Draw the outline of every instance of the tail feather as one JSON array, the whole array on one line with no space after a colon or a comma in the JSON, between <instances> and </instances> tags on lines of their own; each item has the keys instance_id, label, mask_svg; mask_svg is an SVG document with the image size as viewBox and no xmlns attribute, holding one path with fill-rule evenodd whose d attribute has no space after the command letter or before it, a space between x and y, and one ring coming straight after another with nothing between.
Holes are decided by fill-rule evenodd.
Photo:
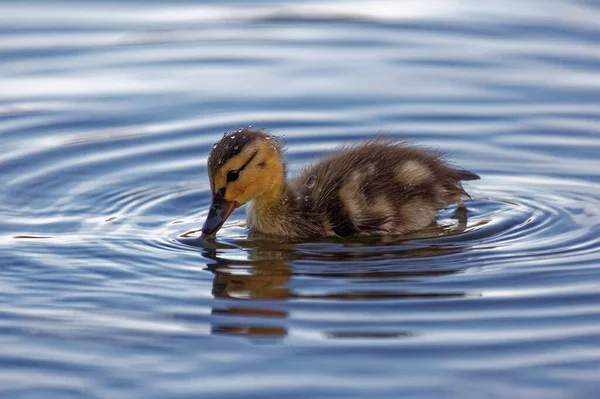
<instances>
[{"instance_id":1,"label":"tail feather","mask_svg":"<svg viewBox=\"0 0 600 399\"><path fill-rule=\"evenodd\" d=\"M458 170L459 174L460 180L466 181L473 180L479 180L481 177L478 175L472 172L465 170Z\"/></svg>"}]
</instances>

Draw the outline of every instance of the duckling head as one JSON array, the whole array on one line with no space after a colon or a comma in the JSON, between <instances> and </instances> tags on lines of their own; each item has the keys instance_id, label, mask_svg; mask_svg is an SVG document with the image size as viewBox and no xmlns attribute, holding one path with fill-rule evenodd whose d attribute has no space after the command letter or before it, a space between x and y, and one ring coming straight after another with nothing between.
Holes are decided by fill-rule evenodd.
<instances>
[{"instance_id":1,"label":"duckling head","mask_svg":"<svg viewBox=\"0 0 600 399\"><path fill-rule=\"evenodd\" d=\"M202 235L214 236L232 212L237 208L252 200L267 202L278 201L282 194L285 181L285 165L283 161L281 146L276 137L272 136L261 130L246 128L227 134L215 145L208 158L208 171L212 195L212 204L202 230Z\"/></svg>"}]
</instances>

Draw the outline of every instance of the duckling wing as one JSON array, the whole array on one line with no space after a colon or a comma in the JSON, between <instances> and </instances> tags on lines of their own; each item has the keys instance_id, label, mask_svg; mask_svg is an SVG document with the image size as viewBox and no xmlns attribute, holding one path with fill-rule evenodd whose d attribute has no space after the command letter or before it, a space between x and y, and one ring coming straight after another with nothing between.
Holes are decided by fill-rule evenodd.
<instances>
[{"instance_id":1,"label":"duckling wing","mask_svg":"<svg viewBox=\"0 0 600 399\"><path fill-rule=\"evenodd\" d=\"M433 222L439 209L468 195L460 184L460 180L473 180L479 178L476 174L454 168L445 163L438 153L410 146L384 141L371 141L357 146L342 150L306 169L292 184L302 198L308 198L310 210L311 224L318 226L323 230L323 235L347 236L352 235L374 235L401 234L423 228Z\"/></svg>"}]
</instances>

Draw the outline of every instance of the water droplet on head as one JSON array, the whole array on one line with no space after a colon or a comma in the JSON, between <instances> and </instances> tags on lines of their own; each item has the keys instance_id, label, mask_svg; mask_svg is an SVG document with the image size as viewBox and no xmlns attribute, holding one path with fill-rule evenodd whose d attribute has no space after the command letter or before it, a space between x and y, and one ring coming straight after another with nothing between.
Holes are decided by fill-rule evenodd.
<instances>
[{"instance_id":1,"label":"water droplet on head","mask_svg":"<svg viewBox=\"0 0 600 399\"><path fill-rule=\"evenodd\" d=\"M308 202L310 199L310 197L309 196L305 196L304 199L304 201Z\"/></svg>"},{"instance_id":2,"label":"water droplet on head","mask_svg":"<svg viewBox=\"0 0 600 399\"><path fill-rule=\"evenodd\" d=\"M235 135L231 135L230 138L231 139L235 139Z\"/></svg>"},{"instance_id":3,"label":"water droplet on head","mask_svg":"<svg viewBox=\"0 0 600 399\"><path fill-rule=\"evenodd\" d=\"M299 196L295 199L300 200L301 200L301 197Z\"/></svg>"},{"instance_id":4,"label":"water droplet on head","mask_svg":"<svg viewBox=\"0 0 600 399\"><path fill-rule=\"evenodd\" d=\"M305 185L306 187L311 188L315 185L317 178L317 176L316 175L312 175L306 180Z\"/></svg>"},{"instance_id":5,"label":"water droplet on head","mask_svg":"<svg viewBox=\"0 0 600 399\"><path fill-rule=\"evenodd\" d=\"M233 147L235 148L234 149L236 150L240 147L237 145Z\"/></svg>"}]
</instances>

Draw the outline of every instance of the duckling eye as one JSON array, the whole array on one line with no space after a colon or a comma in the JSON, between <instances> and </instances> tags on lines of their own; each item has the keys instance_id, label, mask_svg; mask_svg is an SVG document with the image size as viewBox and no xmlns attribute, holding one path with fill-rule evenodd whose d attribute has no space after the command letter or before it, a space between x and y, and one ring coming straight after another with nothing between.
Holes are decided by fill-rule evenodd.
<instances>
[{"instance_id":1,"label":"duckling eye","mask_svg":"<svg viewBox=\"0 0 600 399\"><path fill-rule=\"evenodd\" d=\"M239 177L239 170L230 170L227 174L227 182L231 182L236 181Z\"/></svg>"}]
</instances>

